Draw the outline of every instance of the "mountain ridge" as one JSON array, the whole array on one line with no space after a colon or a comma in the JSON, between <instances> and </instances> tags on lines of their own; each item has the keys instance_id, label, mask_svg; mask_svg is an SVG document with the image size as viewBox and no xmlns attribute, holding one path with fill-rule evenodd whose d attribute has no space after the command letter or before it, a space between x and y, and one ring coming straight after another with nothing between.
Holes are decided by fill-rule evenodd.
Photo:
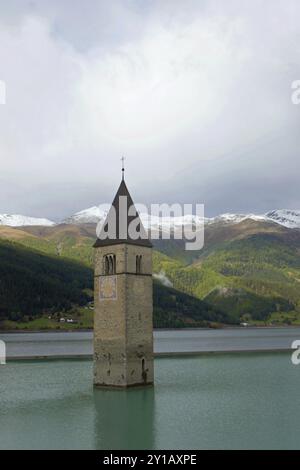
<instances>
[{"instance_id":1,"label":"mountain ridge","mask_svg":"<svg viewBox=\"0 0 300 470\"><path fill-rule=\"evenodd\" d=\"M52 226L57 225L52 221L46 218L41 218L26 216L18 214L0 214L0 225L8 226L12 227L27 226Z\"/></svg>"},{"instance_id":2,"label":"mountain ridge","mask_svg":"<svg viewBox=\"0 0 300 470\"><path fill-rule=\"evenodd\" d=\"M175 324L182 324L178 316L180 310L187 312L194 310L222 312L224 323L238 323L242 321L248 322L274 324L300 323L300 230L287 228L280 224L247 219L237 223L228 223L220 222L205 225L205 242L203 250L185 251L184 240L173 239L167 240L162 238L153 242L153 271L156 284L160 283L175 289L177 294L170 290L166 300L173 317L164 317L162 309L160 313L160 325ZM93 263L93 244L96 237L95 224L62 224L49 227L34 226L22 227L12 227L0 226L0 238L10 242L51 257L78 262L92 271ZM205 305L185 297L177 308L179 292L184 293L205 302ZM4 278L10 267L6 262L6 269L3 273ZM2 250L1 264L5 258L5 250ZM47 280L51 289L51 275ZM37 264L39 259L33 256ZM20 276L21 285L24 277ZM32 265L32 271L37 269ZM213 314L212 318L219 318Z\"/></svg>"},{"instance_id":3,"label":"mountain ridge","mask_svg":"<svg viewBox=\"0 0 300 470\"><path fill-rule=\"evenodd\" d=\"M274 223L292 229L300 229L300 210L282 209L276 209L263 214L258 214L250 213L246 214L232 213L226 213L210 218L203 218L193 215L186 215L179 217L164 217L150 216L141 212L140 216L143 224L146 229L163 230L169 230L170 226L175 228L183 226L200 224L204 222L204 225L220 224L237 224L245 220L253 220L259 222L265 222ZM82 210L57 223L45 218L28 217L23 215L15 214L0 214L0 226L21 227L32 226L51 227L61 225L76 225L104 223L108 210L100 208L100 206L92 206L92 207Z\"/></svg>"}]
</instances>

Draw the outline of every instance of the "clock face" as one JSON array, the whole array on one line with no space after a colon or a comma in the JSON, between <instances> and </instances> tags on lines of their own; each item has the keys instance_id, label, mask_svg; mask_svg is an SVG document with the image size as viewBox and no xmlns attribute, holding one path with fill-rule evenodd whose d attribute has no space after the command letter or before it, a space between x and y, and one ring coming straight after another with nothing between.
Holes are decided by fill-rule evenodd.
<instances>
[{"instance_id":1,"label":"clock face","mask_svg":"<svg viewBox=\"0 0 300 470\"><path fill-rule=\"evenodd\" d=\"M99 299L102 300L116 300L117 298L117 281L116 276L104 276L99 278Z\"/></svg>"}]
</instances>

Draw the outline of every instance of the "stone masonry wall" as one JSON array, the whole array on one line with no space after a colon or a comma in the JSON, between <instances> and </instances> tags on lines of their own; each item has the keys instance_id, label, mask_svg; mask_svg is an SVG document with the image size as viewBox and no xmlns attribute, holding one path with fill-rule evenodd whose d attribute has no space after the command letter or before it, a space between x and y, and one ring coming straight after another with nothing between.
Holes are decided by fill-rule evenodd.
<instances>
[{"instance_id":1,"label":"stone masonry wall","mask_svg":"<svg viewBox=\"0 0 300 470\"><path fill-rule=\"evenodd\" d=\"M94 384L100 386L115 386L124 387L132 385L153 383L153 341L152 308L152 248L121 244L107 247L99 247L95 249L95 307L94 330ZM116 255L116 275L103 276L103 255L112 254ZM105 277L109 287L105 294L110 295L110 284L117 287L112 290L114 298L99 300L101 278ZM136 255L142 255L141 274L136 274Z\"/></svg>"}]
</instances>

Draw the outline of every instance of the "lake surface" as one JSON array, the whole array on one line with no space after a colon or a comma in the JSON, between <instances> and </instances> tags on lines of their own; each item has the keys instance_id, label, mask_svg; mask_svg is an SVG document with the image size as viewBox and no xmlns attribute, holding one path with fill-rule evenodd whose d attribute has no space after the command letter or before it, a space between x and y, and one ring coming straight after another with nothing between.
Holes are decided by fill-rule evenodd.
<instances>
[{"instance_id":1,"label":"lake surface","mask_svg":"<svg viewBox=\"0 0 300 470\"><path fill-rule=\"evenodd\" d=\"M92 361L88 359L75 359L12 361L0 367L0 421L1 425L0 444L1 449L154 449L233 449L300 449L300 366L293 366L288 352L253 353L212 354L190 357L162 357L155 360L156 385L152 388L131 389L127 391L94 390L92 386Z\"/></svg>"},{"instance_id":2,"label":"lake surface","mask_svg":"<svg viewBox=\"0 0 300 470\"><path fill-rule=\"evenodd\" d=\"M300 339L300 328L228 328L216 330L210 329L178 330L155 330L154 335L154 349L156 353L215 352L241 351L288 350L294 340ZM88 356L92 354L92 332L48 332L44 333L18 333L0 334L0 339L6 342L8 357L68 356Z\"/></svg>"}]
</instances>

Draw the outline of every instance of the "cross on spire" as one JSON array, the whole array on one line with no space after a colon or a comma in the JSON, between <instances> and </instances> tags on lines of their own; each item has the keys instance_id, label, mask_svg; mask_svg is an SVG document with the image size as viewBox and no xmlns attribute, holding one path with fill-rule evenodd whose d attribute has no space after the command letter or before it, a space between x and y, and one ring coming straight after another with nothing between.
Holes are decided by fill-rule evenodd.
<instances>
[{"instance_id":1,"label":"cross on spire","mask_svg":"<svg viewBox=\"0 0 300 470\"><path fill-rule=\"evenodd\" d=\"M125 158L123 155L121 159L122 163L122 180L124 180L124 174L125 170L124 165Z\"/></svg>"}]
</instances>

